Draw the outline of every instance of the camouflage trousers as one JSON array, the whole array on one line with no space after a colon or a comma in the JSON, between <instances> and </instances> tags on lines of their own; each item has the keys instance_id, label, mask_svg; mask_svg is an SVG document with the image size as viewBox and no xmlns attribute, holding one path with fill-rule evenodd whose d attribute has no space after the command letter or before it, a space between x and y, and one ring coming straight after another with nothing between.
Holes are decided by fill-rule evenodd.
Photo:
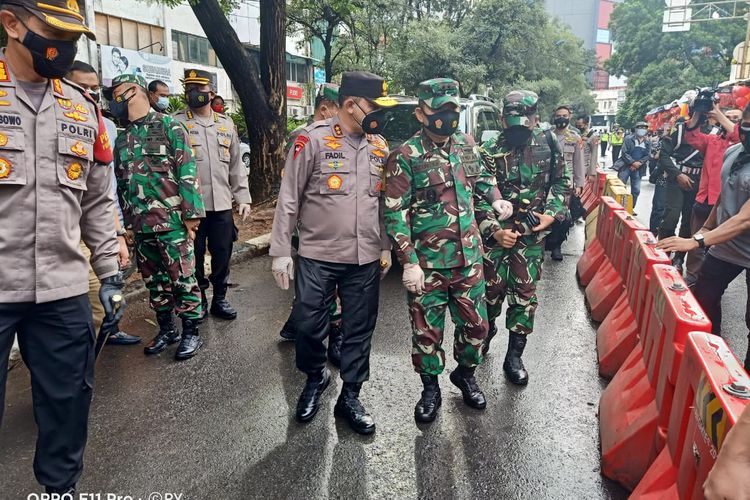
<instances>
[{"instance_id":1,"label":"camouflage trousers","mask_svg":"<svg viewBox=\"0 0 750 500\"><path fill-rule=\"evenodd\" d=\"M540 241L538 235L520 236L514 248L506 249L499 246L490 248L485 257L485 274L487 290L486 295L489 321L492 325L501 314L503 303L507 299L506 327L510 332L527 335L533 331L535 313L538 302L536 291L536 285L541 276L544 253L544 240Z\"/></svg>"},{"instance_id":2,"label":"camouflage trousers","mask_svg":"<svg viewBox=\"0 0 750 500\"><path fill-rule=\"evenodd\" d=\"M149 293L151 308L157 312L174 311L179 316L186 319L198 319L201 314L201 296L195 273L195 259L193 242L188 239L185 229L167 232L151 234L137 234L135 247L138 267Z\"/></svg>"},{"instance_id":3,"label":"camouflage trousers","mask_svg":"<svg viewBox=\"0 0 750 500\"><path fill-rule=\"evenodd\" d=\"M442 346L446 312L446 308L450 308L451 316L456 326L454 341L454 357L460 366L475 367L483 361L481 348L488 331L487 311L485 301L485 285L482 261L471 266L449 269L425 269L425 293L421 295L408 293L408 301L413 331L412 342L412 362L417 373L436 375L442 373L445 365L445 354Z\"/></svg>"}]
</instances>

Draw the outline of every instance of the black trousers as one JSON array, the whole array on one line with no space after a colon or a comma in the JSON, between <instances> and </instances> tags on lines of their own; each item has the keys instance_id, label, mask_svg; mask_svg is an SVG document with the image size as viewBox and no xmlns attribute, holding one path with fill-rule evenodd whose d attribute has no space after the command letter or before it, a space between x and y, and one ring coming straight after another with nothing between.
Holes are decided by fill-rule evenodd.
<instances>
[{"instance_id":1,"label":"black trousers","mask_svg":"<svg viewBox=\"0 0 750 500\"><path fill-rule=\"evenodd\" d=\"M745 322L749 332L748 337L749 345L745 360L745 368L750 370L750 269L721 260L707 253L704 259L695 284L691 289L697 300L708 316L712 323L712 334L721 335L722 312L721 303L722 296L729 285L735 279L744 271L748 294L746 303Z\"/></svg>"},{"instance_id":2,"label":"black trousers","mask_svg":"<svg viewBox=\"0 0 750 500\"><path fill-rule=\"evenodd\" d=\"M237 237L231 210L224 211L207 211L205 219L201 221L195 241L196 276L201 290L206 290L211 283L215 290L223 291L228 284L231 256L234 242ZM211 274L209 278L205 277L204 266L206 247L211 255Z\"/></svg>"},{"instance_id":3,"label":"black trousers","mask_svg":"<svg viewBox=\"0 0 750 500\"><path fill-rule=\"evenodd\" d=\"M659 229L659 239L675 236L675 233L678 222L680 224L679 237L684 238L690 238L692 234L690 222L693 207L697 190L687 191L682 190L675 182L668 182L665 191L665 208L663 217ZM684 259L685 252L676 252L674 256Z\"/></svg>"},{"instance_id":4,"label":"black trousers","mask_svg":"<svg viewBox=\"0 0 750 500\"><path fill-rule=\"evenodd\" d=\"M619 159L621 150L622 149L622 145L612 145L612 160L613 164Z\"/></svg>"},{"instance_id":5,"label":"black trousers","mask_svg":"<svg viewBox=\"0 0 750 500\"><path fill-rule=\"evenodd\" d=\"M83 469L83 456L87 438L88 419L93 387L95 338L90 304L86 295L41 304L29 303L0 303L0 422L3 415L8 359L15 332L17 333L21 354L30 372L34 415L38 430L34 467L36 479L42 485L57 488L65 488L77 482Z\"/></svg>"},{"instance_id":6,"label":"black trousers","mask_svg":"<svg viewBox=\"0 0 750 500\"><path fill-rule=\"evenodd\" d=\"M608 144L608 142L604 141L605 142L600 142L600 147L601 155L599 155L603 157L605 156Z\"/></svg>"},{"instance_id":7,"label":"black trousers","mask_svg":"<svg viewBox=\"0 0 750 500\"><path fill-rule=\"evenodd\" d=\"M545 239L545 250L550 251L560 247L568 237L570 229L573 224L571 220L566 218L565 220L561 222L557 220L554 221L551 227L550 232Z\"/></svg>"},{"instance_id":8,"label":"black trousers","mask_svg":"<svg viewBox=\"0 0 750 500\"><path fill-rule=\"evenodd\" d=\"M310 259L299 256L296 277L296 289L298 310L296 346L296 364L299 370L309 375L319 374L324 368L326 361L326 347L324 343L328 333L329 312L337 286L342 306L343 341L341 351L341 365L340 374L343 381L349 383L361 383L369 379L369 360L372 336L376 323L379 303L380 271L379 261L364 265L332 263Z\"/></svg>"}]
</instances>

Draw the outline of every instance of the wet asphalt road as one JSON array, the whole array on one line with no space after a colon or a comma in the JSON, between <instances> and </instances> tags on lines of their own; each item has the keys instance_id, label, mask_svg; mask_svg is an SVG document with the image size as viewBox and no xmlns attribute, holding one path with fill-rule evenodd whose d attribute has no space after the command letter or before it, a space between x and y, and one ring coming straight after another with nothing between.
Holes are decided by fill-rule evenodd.
<instances>
[{"instance_id":1,"label":"wet asphalt road","mask_svg":"<svg viewBox=\"0 0 750 500\"><path fill-rule=\"evenodd\" d=\"M140 347L107 347L98 365L85 468L78 491L121 494L146 499L151 492L183 494L185 499L308 498L573 499L626 498L623 490L600 476L596 410L603 385L596 372L595 328L588 319L583 297L573 274L582 246L583 225L578 225L564 248L567 257L563 263L545 262L536 327L524 357L532 379L525 390L506 383L501 370L506 338L499 335L477 377L488 398L488 409L481 413L466 407L445 373L441 378L444 401L439 418L431 425L417 427L412 410L422 388L410 364L410 328L404 293L396 271L383 282L379 321L374 335L370 382L363 388L362 399L377 421L377 433L368 439L357 435L332 415L340 380L327 391L321 411L313 422L304 426L293 421L293 410L304 379L294 368L293 344L279 342L278 333L288 314L292 294L275 288L268 257L247 261L234 267L232 279L237 285L228 296L242 313L235 322L208 321L203 330L207 345L197 358L179 364L172 359L174 348L155 358L145 358ZM9 374L5 419L0 430L0 499L20 499L38 490L31 468L35 437L28 373L22 366ZM732 288L726 313L731 346L745 349L743 285ZM154 317L143 301L129 308L125 329L149 339L155 328L145 320ZM451 352L452 324L446 332L446 352ZM651 197L646 192L638 209L646 214L645 201Z\"/></svg>"}]
</instances>

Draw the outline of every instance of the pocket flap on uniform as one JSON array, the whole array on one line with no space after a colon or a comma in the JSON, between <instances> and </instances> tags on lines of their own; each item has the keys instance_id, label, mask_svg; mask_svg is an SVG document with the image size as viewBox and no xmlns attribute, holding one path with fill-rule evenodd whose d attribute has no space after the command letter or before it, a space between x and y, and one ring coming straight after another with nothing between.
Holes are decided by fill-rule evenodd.
<instances>
[{"instance_id":1,"label":"pocket flap on uniform","mask_svg":"<svg viewBox=\"0 0 750 500\"><path fill-rule=\"evenodd\" d=\"M70 155L93 162L93 144L85 142L81 140L64 136L58 136L58 154Z\"/></svg>"},{"instance_id":2,"label":"pocket flap on uniform","mask_svg":"<svg viewBox=\"0 0 750 500\"><path fill-rule=\"evenodd\" d=\"M0 150L6 150L23 151L25 148L25 137L22 130L7 130L0 132Z\"/></svg>"}]
</instances>

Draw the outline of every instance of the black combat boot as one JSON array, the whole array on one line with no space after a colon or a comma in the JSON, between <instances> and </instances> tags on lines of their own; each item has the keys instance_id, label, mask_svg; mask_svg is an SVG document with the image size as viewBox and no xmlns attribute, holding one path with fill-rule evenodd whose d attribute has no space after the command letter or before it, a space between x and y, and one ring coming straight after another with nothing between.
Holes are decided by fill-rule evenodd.
<instances>
[{"instance_id":1,"label":"black combat boot","mask_svg":"<svg viewBox=\"0 0 750 500\"><path fill-rule=\"evenodd\" d=\"M563 256L561 248L561 246L557 246L551 250L551 256L552 260L557 261L563 261Z\"/></svg>"},{"instance_id":2,"label":"black combat boot","mask_svg":"<svg viewBox=\"0 0 750 500\"><path fill-rule=\"evenodd\" d=\"M475 368L471 368L460 366L451 373L449 378L453 384L461 390L465 404L476 409L484 409L486 406L485 396L479 388L476 382L474 375Z\"/></svg>"},{"instance_id":3,"label":"black combat boot","mask_svg":"<svg viewBox=\"0 0 750 500\"><path fill-rule=\"evenodd\" d=\"M526 385L528 382L528 375L521 358L525 348L528 336L510 332L508 349L503 366L503 369L509 381L517 385Z\"/></svg>"},{"instance_id":4,"label":"black combat boot","mask_svg":"<svg viewBox=\"0 0 750 500\"><path fill-rule=\"evenodd\" d=\"M285 341L295 341L296 337L296 329L293 323L290 318L284 325L279 333L280 337Z\"/></svg>"},{"instance_id":5,"label":"black combat boot","mask_svg":"<svg viewBox=\"0 0 750 500\"><path fill-rule=\"evenodd\" d=\"M209 306L207 298L205 289L201 289L201 314L198 319L199 323L204 321L208 315Z\"/></svg>"},{"instance_id":6,"label":"black combat boot","mask_svg":"<svg viewBox=\"0 0 750 500\"><path fill-rule=\"evenodd\" d=\"M238 313L232 307L226 299L226 295L227 287L225 286L218 287L214 285L214 293L210 310L211 315L215 316L221 319L230 320L236 319Z\"/></svg>"},{"instance_id":7,"label":"black combat boot","mask_svg":"<svg viewBox=\"0 0 750 500\"><path fill-rule=\"evenodd\" d=\"M327 355L329 361L338 368L340 368L341 360L341 348L343 341L343 330L341 324L331 324L329 332Z\"/></svg>"},{"instance_id":8,"label":"black combat boot","mask_svg":"<svg viewBox=\"0 0 750 500\"><path fill-rule=\"evenodd\" d=\"M320 374L316 375L308 375L308 379L298 400L296 411L296 419L300 422L305 423L311 421L315 416L319 409L321 396L330 384L331 380L331 375L328 369L324 368Z\"/></svg>"},{"instance_id":9,"label":"black combat boot","mask_svg":"<svg viewBox=\"0 0 750 500\"><path fill-rule=\"evenodd\" d=\"M199 335L198 326L198 320L183 318L182 320L183 330L182 339L175 354L175 360L184 360L192 358L203 345L203 341Z\"/></svg>"},{"instance_id":10,"label":"black combat boot","mask_svg":"<svg viewBox=\"0 0 750 500\"><path fill-rule=\"evenodd\" d=\"M482 356L486 356L489 350L491 342L497 332L497 328L493 321L489 326L488 333L483 343L482 348Z\"/></svg>"},{"instance_id":11,"label":"black combat boot","mask_svg":"<svg viewBox=\"0 0 750 500\"><path fill-rule=\"evenodd\" d=\"M358 398L361 387L361 384L349 383L344 382L342 390L334 409L334 415L347 419L351 429L360 434L367 435L374 433L376 428L373 418L368 414Z\"/></svg>"},{"instance_id":12,"label":"black combat boot","mask_svg":"<svg viewBox=\"0 0 750 500\"><path fill-rule=\"evenodd\" d=\"M420 374L424 389L420 399L415 407L415 418L416 422L427 423L434 421L437 415L442 402L441 394L437 375Z\"/></svg>"},{"instance_id":13,"label":"black combat boot","mask_svg":"<svg viewBox=\"0 0 750 500\"><path fill-rule=\"evenodd\" d=\"M154 338L144 349L145 354L150 355L160 353L165 350L167 346L180 341L180 333L176 328L171 310L165 312L157 312L157 319L160 329L158 334Z\"/></svg>"}]
</instances>

